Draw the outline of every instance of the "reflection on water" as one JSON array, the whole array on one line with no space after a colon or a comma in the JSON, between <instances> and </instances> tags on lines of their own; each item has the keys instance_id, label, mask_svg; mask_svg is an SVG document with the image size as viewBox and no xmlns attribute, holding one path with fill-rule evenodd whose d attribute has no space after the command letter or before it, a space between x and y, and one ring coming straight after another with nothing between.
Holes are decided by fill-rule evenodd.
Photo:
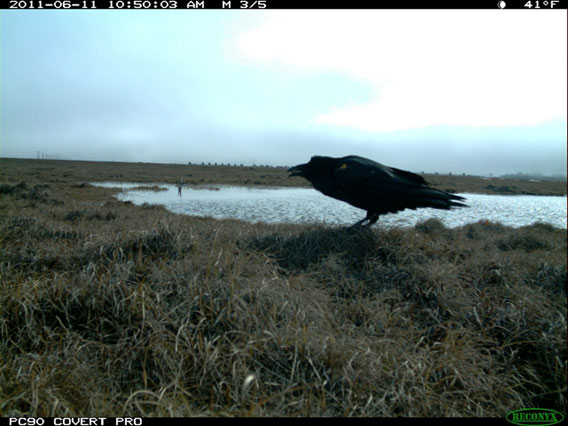
<instances>
[{"instance_id":1,"label":"reflection on water","mask_svg":"<svg viewBox=\"0 0 568 426\"><path fill-rule=\"evenodd\" d=\"M136 204L161 204L171 211L190 215L240 219L252 222L279 223L319 223L349 225L364 217L364 211L325 196L313 189L305 188L256 188L218 185L198 188L184 187L182 197L178 196L177 187L173 185L158 184L164 191L153 191L140 189L141 184L109 183L93 183L93 185L122 188L124 190L116 195L121 201L131 201ZM447 227L455 227L485 219L516 227L527 225L537 222L546 222L562 228L567 228L567 212L566 197L538 196L510 196L475 194L459 194L466 197L469 208L448 211L432 209L406 210L399 213L380 216L379 224L403 226L414 226L417 222L438 217Z\"/></svg>"}]
</instances>

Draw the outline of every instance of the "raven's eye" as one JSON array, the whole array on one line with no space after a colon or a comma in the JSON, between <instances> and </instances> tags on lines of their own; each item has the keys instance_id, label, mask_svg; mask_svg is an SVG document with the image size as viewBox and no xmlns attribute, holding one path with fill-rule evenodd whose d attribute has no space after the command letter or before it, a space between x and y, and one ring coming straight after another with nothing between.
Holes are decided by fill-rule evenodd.
<instances>
[{"instance_id":1,"label":"raven's eye","mask_svg":"<svg viewBox=\"0 0 568 426\"><path fill-rule=\"evenodd\" d=\"M344 169L348 167L346 163L343 164L339 167L342 169Z\"/></svg>"}]
</instances>

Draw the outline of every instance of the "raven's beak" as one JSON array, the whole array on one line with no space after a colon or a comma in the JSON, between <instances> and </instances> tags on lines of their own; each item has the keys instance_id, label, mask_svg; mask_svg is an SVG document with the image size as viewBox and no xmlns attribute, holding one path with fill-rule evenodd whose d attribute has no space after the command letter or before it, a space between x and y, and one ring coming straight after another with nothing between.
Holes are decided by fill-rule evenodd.
<instances>
[{"instance_id":1,"label":"raven's beak","mask_svg":"<svg viewBox=\"0 0 568 426\"><path fill-rule=\"evenodd\" d=\"M290 173L289 177L298 176L304 176L306 172L307 172L309 168L307 164L302 164L295 166L288 169L289 174Z\"/></svg>"}]
</instances>

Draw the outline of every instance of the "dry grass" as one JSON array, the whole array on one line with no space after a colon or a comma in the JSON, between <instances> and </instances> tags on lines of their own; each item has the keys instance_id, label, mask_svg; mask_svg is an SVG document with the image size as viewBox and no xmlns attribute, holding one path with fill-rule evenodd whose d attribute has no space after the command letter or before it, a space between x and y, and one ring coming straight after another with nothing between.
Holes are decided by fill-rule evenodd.
<instances>
[{"instance_id":1,"label":"dry grass","mask_svg":"<svg viewBox=\"0 0 568 426\"><path fill-rule=\"evenodd\" d=\"M51 169L49 177L22 179L21 171L5 169L0 194L0 416L20 416L504 416L508 411L528 407L544 407L566 412L566 232L544 224L515 229L484 221L451 230L432 220L407 229L377 227L356 232L334 227L254 224L174 215L159 207L139 207L114 200L112 190L80 184L80 180Z\"/></svg>"}]
</instances>

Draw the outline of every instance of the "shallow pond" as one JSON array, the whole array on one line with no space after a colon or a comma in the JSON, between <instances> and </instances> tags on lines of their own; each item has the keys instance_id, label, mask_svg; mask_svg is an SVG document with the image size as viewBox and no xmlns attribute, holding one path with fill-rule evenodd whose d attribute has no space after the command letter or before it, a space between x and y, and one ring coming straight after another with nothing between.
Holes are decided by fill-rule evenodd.
<instances>
[{"instance_id":1,"label":"shallow pond","mask_svg":"<svg viewBox=\"0 0 568 426\"><path fill-rule=\"evenodd\" d=\"M123 191L117 194L117 198L123 201L130 201L139 205L144 203L164 205L170 211L189 215L240 219L252 222L279 223L318 223L349 225L365 217L365 212L344 203L325 196L311 188L261 188L217 185L200 187L184 187L180 197L176 185L156 184L161 190L145 190L141 188L151 186L147 184L105 182L92 185L121 188ZM537 222L549 223L560 228L567 228L567 197L537 196L510 196L475 194L458 194L467 198L467 204L471 207L449 211L426 208L417 210L409 210L379 217L379 225L414 226L417 222L438 217L447 227L457 227L484 219L515 227L527 225Z\"/></svg>"}]
</instances>

